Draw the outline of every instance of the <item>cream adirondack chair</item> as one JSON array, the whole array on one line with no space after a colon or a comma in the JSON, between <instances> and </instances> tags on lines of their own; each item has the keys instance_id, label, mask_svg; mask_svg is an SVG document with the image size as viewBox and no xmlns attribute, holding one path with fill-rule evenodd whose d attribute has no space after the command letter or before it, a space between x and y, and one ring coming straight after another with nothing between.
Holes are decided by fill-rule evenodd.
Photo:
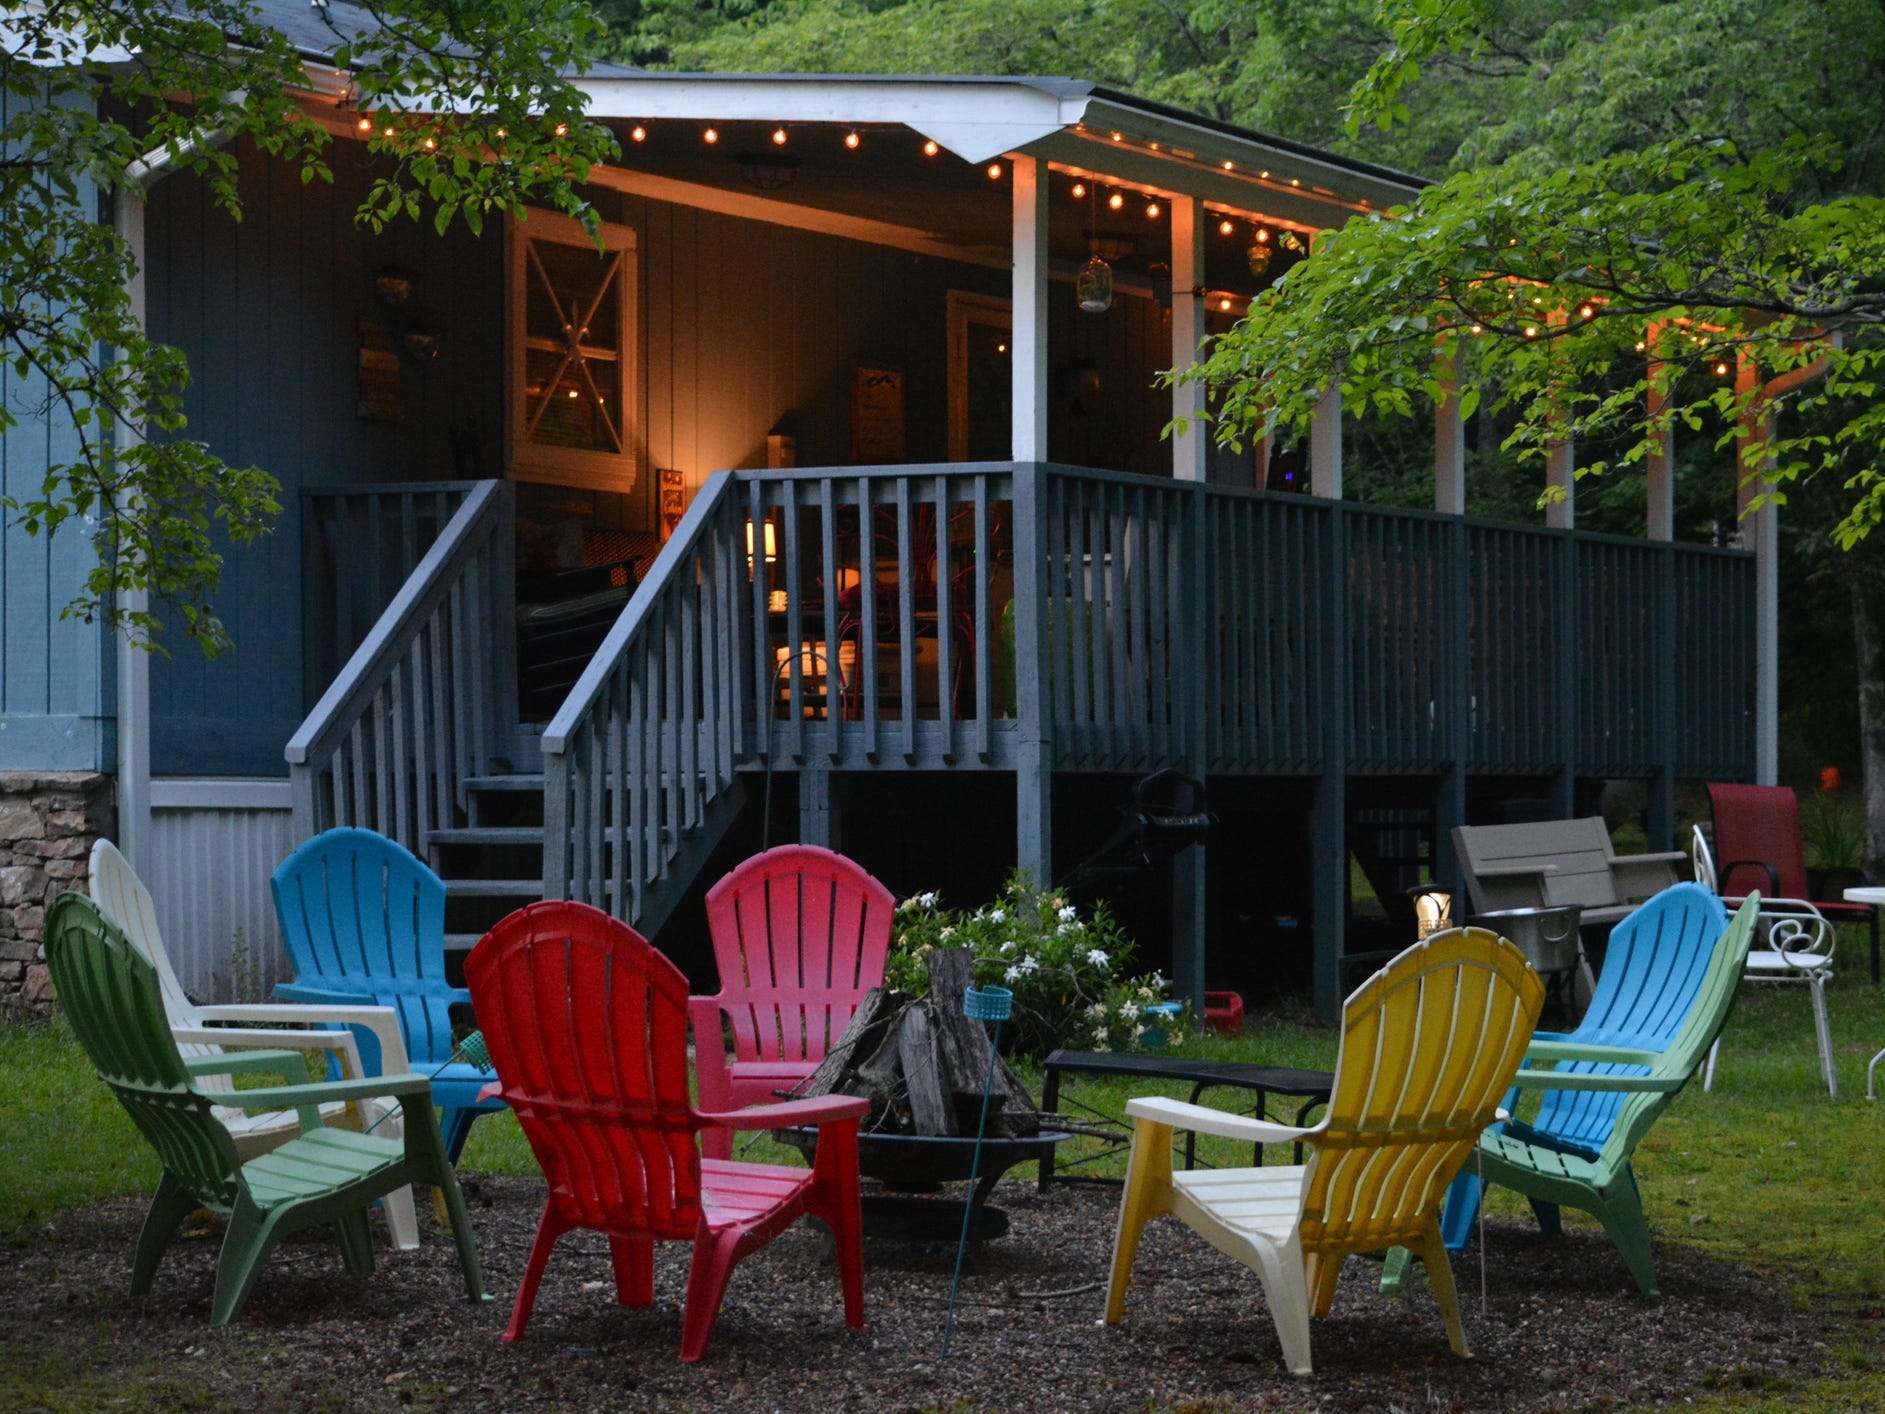
<instances>
[{"instance_id":1,"label":"cream adirondack chair","mask_svg":"<svg viewBox=\"0 0 1885 1414\"><path fill-rule=\"evenodd\" d=\"M1128 1280L1144 1226L1157 1213L1176 1215L1223 1253L1255 1269L1262 1283L1290 1371L1311 1374L1310 1315L1328 1315L1345 1255L1406 1245L1424 1256L1455 1354L1469 1354L1439 1222L1441 1199L1487 1125L1505 1117L1498 1104L1522 1061L1544 999L1544 985L1518 948L1484 929L1442 931L1397 956L1352 994L1345 1005L1343 1037L1326 1118L1310 1128L1289 1127L1165 1098L1134 1098L1126 1107L1136 1126L1115 1243L1106 1321L1121 1320ZM1305 1142L1315 1147L1308 1165L1173 1172L1172 1145L1176 1128L1258 1143Z\"/></svg>"},{"instance_id":2,"label":"cream adirondack chair","mask_svg":"<svg viewBox=\"0 0 1885 1414\"><path fill-rule=\"evenodd\" d=\"M197 1005L185 993L171 963L157 923L151 895L121 852L109 840L99 839L90 856L90 894L102 913L122 930L131 944L155 969L166 1014L181 1054L188 1060L232 1049L298 1047L331 1051L339 1058L344 1079L365 1078L354 1034L342 1022L371 1029L382 1048L382 1074L399 1074L409 1069L396 1015L390 1007L286 1004ZM243 1162L296 1139L302 1130L294 1110L259 1113L217 1104L212 1115L228 1131ZM395 1108L366 1103L366 1119L351 1105L332 1103L320 1107L325 1125L359 1129L379 1121L374 1132L398 1139L402 1123ZM386 1220L396 1246L406 1250L420 1245L411 1188L401 1188L385 1198ZM195 1083L206 1092L233 1090L229 1075L203 1075ZM317 1028L331 1023L337 1028L287 1033L280 1027ZM247 1022L252 1026L210 1025L214 1022Z\"/></svg>"}]
</instances>

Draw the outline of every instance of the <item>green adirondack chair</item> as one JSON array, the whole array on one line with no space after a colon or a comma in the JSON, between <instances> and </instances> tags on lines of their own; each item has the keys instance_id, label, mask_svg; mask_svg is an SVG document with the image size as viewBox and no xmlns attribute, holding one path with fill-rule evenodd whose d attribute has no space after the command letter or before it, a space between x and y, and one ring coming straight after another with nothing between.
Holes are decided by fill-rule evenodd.
<instances>
[{"instance_id":1,"label":"green adirondack chair","mask_svg":"<svg viewBox=\"0 0 1885 1414\"><path fill-rule=\"evenodd\" d=\"M79 1040L103 1079L162 1158L163 1172L138 1242L130 1281L133 1295L148 1293L160 1261L184 1216L202 1206L230 1215L217 1269L210 1324L224 1325L241 1309L271 1248L287 1234L315 1225L334 1225L347 1271L366 1276L373 1263L367 1213L373 1201L408 1184L425 1183L442 1189L470 1297L487 1300L462 1196L444 1152L427 1080L416 1073L310 1084L301 1052L256 1050L183 1058L171 1034L154 969L89 897L67 892L55 901L47 916L45 950L54 986ZM294 1109L300 1116L301 1136L243 1163L228 1130L213 1117L217 1104L264 1111ZM320 1122L322 1103L396 1097L403 1113L403 1140L327 1127ZM285 1074L291 1084L237 1091L206 1091L196 1083L199 1076L243 1073Z\"/></svg>"},{"instance_id":2,"label":"green adirondack chair","mask_svg":"<svg viewBox=\"0 0 1885 1414\"><path fill-rule=\"evenodd\" d=\"M1744 972L1759 905L1758 893L1742 904L1717 944L1685 1024L1663 1051L1646 1051L1569 1041L1533 1041L1513 1084L1519 1089L1622 1093L1624 1097L1608 1137L1597 1152L1551 1144L1549 1137L1513 1123L1483 1137L1468 1170L1482 1172L1485 1184L1501 1184L1529 1198L1543 1231L1554 1236L1559 1229L1558 1208L1566 1206L1591 1213L1604 1225L1645 1299L1660 1298L1649 1234L1631 1161L1635 1148L1673 1098L1698 1070L1728 1017Z\"/></svg>"}]
</instances>

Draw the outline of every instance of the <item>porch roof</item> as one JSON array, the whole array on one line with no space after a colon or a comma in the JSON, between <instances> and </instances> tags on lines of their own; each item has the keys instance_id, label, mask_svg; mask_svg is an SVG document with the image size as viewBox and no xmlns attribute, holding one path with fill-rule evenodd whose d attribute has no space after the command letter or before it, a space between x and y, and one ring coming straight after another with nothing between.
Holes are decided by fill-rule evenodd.
<instances>
[{"instance_id":1,"label":"porch roof","mask_svg":"<svg viewBox=\"0 0 1885 1414\"><path fill-rule=\"evenodd\" d=\"M614 75L593 72L572 81L589 97L592 117L618 121L667 119L907 126L972 164L1012 152L1040 158L1062 169L1124 179L1169 192L1194 195L1236 210L1260 210L1310 226L1334 224L1336 210L1386 206L1407 200L1428 184L1425 179L1254 131L1075 79L1058 77L800 74L689 74L646 71Z\"/></svg>"}]
</instances>

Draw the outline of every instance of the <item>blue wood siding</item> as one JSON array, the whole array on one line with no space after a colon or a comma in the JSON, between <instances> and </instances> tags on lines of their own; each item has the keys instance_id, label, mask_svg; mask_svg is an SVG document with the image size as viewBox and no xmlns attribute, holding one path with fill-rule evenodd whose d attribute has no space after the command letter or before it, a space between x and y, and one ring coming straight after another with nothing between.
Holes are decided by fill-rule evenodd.
<instances>
[{"instance_id":1,"label":"blue wood siding","mask_svg":"<svg viewBox=\"0 0 1885 1414\"><path fill-rule=\"evenodd\" d=\"M0 715L0 769L108 770L115 751L108 665L110 642L100 625L60 616L96 562L86 524L69 522L56 536L29 536L9 518L0 536ZM42 377L17 377L10 364L0 364L0 396L19 424L0 436L0 490L21 500L38 495L48 466L72 460L81 448L79 435L61 409L45 410L46 385ZM8 96L0 93L0 123L9 120ZM86 182L80 200L94 202L95 190Z\"/></svg>"},{"instance_id":2,"label":"blue wood siding","mask_svg":"<svg viewBox=\"0 0 1885 1414\"><path fill-rule=\"evenodd\" d=\"M153 193L148 218L150 323L154 335L185 350L195 375L187 394L189 429L232 465L261 465L282 481L282 514L273 533L255 545L227 550L217 607L237 646L215 662L179 638L152 667L152 766L158 775L286 775L282 749L322 684L306 683L303 675L299 487L444 478L453 474L448 427L476 417L488 474L496 473L502 425L502 243L406 222L378 236L354 227L352 216L370 180L357 148L343 141L332 152L335 182L304 184L289 170L246 150L242 155L243 220L239 224L213 208L201 184L186 175L166 179ZM358 320L421 321L442 340L436 362L402 364L401 420L371 423L356 416ZM387 265L411 272L418 280L410 305L395 313L377 302L373 277Z\"/></svg>"}]
</instances>

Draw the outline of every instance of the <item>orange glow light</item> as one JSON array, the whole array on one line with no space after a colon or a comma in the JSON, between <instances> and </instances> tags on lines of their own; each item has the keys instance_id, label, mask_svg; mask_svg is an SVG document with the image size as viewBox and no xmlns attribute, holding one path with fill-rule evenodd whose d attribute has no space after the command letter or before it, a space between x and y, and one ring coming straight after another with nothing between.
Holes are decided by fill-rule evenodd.
<instances>
[{"instance_id":1,"label":"orange glow light","mask_svg":"<svg viewBox=\"0 0 1885 1414\"><path fill-rule=\"evenodd\" d=\"M1125 200L1122 194L1115 192L1109 198L1108 204L1110 209L1115 210L1119 210L1123 208Z\"/></svg>"},{"instance_id":2,"label":"orange glow light","mask_svg":"<svg viewBox=\"0 0 1885 1414\"><path fill-rule=\"evenodd\" d=\"M645 127L638 123L631 131L631 139L635 142L640 143L645 141L647 134Z\"/></svg>"},{"instance_id":3,"label":"orange glow light","mask_svg":"<svg viewBox=\"0 0 1885 1414\"><path fill-rule=\"evenodd\" d=\"M703 133L703 140L710 145L718 142L720 136L717 129L709 126Z\"/></svg>"},{"instance_id":4,"label":"orange glow light","mask_svg":"<svg viewBox=\"0 0 1885 1414\"><path fill-rule=\"evenodd\" d=\"M771 135L771 140L774 145L781 146L785 145L788 140L788 134L785 128L779 127L774 130Z\"/></svg>"},{"instance_id":5,"label":"orange glow light","mask_svg":"<svg viewBox=\"0 0 1885 1414\"><path fill-rule=\"evenodd\" d=\"M925 141L923 151L926 156L932 157L936 156L939 150L938 144L933 140Z\"/></svg>"},{"instance_id":6,"label":"orange glow light","mask_svg":"<svg viewBox=\"0 0 1885 1414\"><path fill-rule=\"evenodd\" d=\"M844 140L845 146L849 149L856 150L859 146L861 140L859 134L855 131L850 131L846 136Z\"/></svg>"},{"instance_id":7,"label":"orange glow light","mask_svg":"<svg viewBox=\"0 0 1885 1414\"><path fill-rule=\"evenodd\" d=\"M1000 163L990 163L987 169L987 174L991 180L998 180L1002 175L1002 168Z\"/></svg>"}]
</instances>

